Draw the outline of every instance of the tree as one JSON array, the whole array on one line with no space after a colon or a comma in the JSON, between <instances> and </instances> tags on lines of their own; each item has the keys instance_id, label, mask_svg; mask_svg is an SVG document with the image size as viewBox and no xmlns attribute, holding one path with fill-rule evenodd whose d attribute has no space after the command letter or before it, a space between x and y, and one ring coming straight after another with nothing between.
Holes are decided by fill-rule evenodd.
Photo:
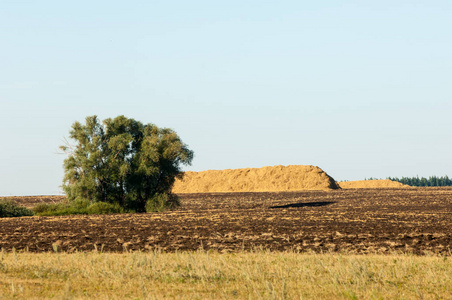
<instances>
[{"instance_id":1,"label":"tree","mask_svg":"<svg viewBox=\"0 0 452 300\"><path fill-rule=\"evenodd\" d=\"M435 176L431 176L428 178L424 178L426 177L419 178L418 176L414 177L404 177L400 178L400 179L396 177L394 178L388 177L388 179L412 186L432 187L435 186L452 186L452 181L447 175L445 176L439 177Z\"/></svg>"},{"instance_id":2,"label":"tree","mask_svg":"<svg viewBox=\"0 0 452 300\"><path fill-rule=\"evenodd\" d=\"M84 125L79 122L74 123L70 132L70 138L76 142L74 146L68 142L60 148L69 155L64 162L65 173L63 187L70 201L81 200L92 202L105 202L119 205L128 211L145 212L147 207L154 207L159 200L161 205L170 206L175 204L175 197L171 193L171 189L176 177L182 177L181 164L190 165L194 154L172 129L160 128L152 124L146 124L121 116L104 120L101 124L96 116L88 116Z\"/></svg>"}]
</instances>

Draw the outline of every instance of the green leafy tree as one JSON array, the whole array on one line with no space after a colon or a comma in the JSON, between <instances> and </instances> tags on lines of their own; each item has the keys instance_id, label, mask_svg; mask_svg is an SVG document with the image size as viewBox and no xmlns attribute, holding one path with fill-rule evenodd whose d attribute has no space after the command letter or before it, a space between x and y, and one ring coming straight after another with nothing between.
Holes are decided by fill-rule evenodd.
<instances>
[{"instance_id":1,"label":"green leafy tree","mask_svg":"<svg viewBox=\"0 0 452 300\"><path fill-rule=\"evenodd\" d=\"M181 165L190 165L194 154L172 129L160 128L152 124L143 124L135 120L120 116L113 119L106 119L101 124L96 116L86 117L85 125L78 122L73 123L70 138L76 142L73 146L68 142L60 148L69 155L64 162L65 177L63 187L70 201L81 200L87 200L91 202L105 202L119 205L128 211L145 212L147 207L154 207L171 206L177 204L176 197L170 193L176 177L182 177ZM166 199L165 203L161 203L161 199ZM160 202L157 206L152 202Z\"/></svg>"}]
</instances>

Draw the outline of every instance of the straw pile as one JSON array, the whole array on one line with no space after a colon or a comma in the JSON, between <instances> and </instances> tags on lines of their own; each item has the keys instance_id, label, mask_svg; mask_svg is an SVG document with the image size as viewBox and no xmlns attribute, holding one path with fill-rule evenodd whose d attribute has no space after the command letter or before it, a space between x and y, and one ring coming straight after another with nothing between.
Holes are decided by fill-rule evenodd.
<instances>
[{"instance_id":1,"label":"straw pile","mask_svg":"<svg viewBox=\"0 0 452 300\"><path fill-rule=\"evenodd\" d=\"M348 189L369 188L409 188L410 186L402 184L402 183L387 179L385 180L364 180L358 181L340 182L338 183L342 189Z\"/></svg>"},{"instance_id":2,"label":"straw pile","mask_svg":"<svg viewBox=\"0 0 452 300\"><path fill-rule=\"evenodd\" d=\"M323 190L336 189L340 188L332 177L319 168L314 166L292 165L288 166L277 166L258 168L230 169L224 170L211 170L200 172L185 172L183 180L176 180L173 189L173 193L198 193L221 192L253 192L276 191L318 190Z\"/></svg>"}]
</instances>

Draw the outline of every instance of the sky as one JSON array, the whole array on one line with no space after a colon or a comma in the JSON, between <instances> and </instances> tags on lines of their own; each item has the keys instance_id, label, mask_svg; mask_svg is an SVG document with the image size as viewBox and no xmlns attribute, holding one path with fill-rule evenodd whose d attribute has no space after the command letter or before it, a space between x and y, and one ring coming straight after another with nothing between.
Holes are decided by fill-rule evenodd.
<instances>
[{"instance_id":1,"label":"sky","mask_svg":"<svg viewBox=\"0 0 452 300\"><path fill-rule=\"evenodd\" d=\"M0 7L0 196L41 195L61 194L64 155L59 150L75 121L83 122L87 116L96 115L101 119L124 115L142 122L174 129L195 154L192 165L183 168L192 171L285 165L317 165L338 181L409 176L452 176L452 2L435 0L365 1L236 0L222 1L181 0L149 1L16 1L3 0Z\"/></svg>"}]
</instances>

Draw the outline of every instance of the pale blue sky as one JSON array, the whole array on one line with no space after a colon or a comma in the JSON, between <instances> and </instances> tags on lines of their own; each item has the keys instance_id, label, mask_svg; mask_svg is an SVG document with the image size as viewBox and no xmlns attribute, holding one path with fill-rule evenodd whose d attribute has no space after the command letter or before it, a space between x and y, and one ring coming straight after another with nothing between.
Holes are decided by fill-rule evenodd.
<instances>
[{"instance_id":1,"label":"pale blue sky","mask_svg":"<svg viewBox=\"0 0 452 300\"><path fill-rule=\"evenodd\" d=\"M299 164L318 165L337 180L358 180L366 177L452 175L452 1L288 1L235 1L7 1L0 1L0 195L60 194L63 174L62 163L64 156L56 154L74 121L83 121L86 116L96 114L102 119L122 114L140 121L174 129L196 154L192 165L185 170L200 170Z\"/></svg>"}]
</instances>

